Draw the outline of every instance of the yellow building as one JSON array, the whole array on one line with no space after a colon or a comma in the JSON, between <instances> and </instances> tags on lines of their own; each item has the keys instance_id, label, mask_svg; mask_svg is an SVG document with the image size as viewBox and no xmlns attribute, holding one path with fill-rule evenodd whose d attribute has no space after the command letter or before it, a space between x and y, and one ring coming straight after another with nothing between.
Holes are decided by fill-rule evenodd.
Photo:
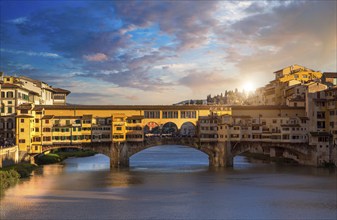
<instances>
[{"instance_id":1,"label":"yellow building","mask_svg":"<svg viewBox=\"0 0 337 220\"><path fill-rule=\"evenodd\" d=\"M275 79L280 81L281 82L288 82L292 80L296 80L302 82L306 82L314 80L319 79L322 77L322 73L318 71L315 71L306 67L295 64L290 66L289 66L282 69L274 72L275 74Z\"/></svg>"},{"instance_id":2,"label":"yellow building","mask_svg":"<svg viewBox=\"0 0 337 220\"><path fill-rule=\"evenodd\" d=\"M43 146L66 146L87 143L114 142L142 142L146 137L147 131L156 129L163 133L151 134L154 135L169 135L163 131L168 131L173 128L168 126L175 125L174 135L193 135L191 126L195 128L197 126L199 118L211 115L216 115L231 114L231 109L223 106L175 106L171 105L167 106L98 106L70 105L60 106L56 105L50 106L26 104L20 106L17 110L17 115L16 119L18 124L17 131L17 144L21 151L32 153L41 153L43 150Z\"/></svg>"},{"instance_id":3,"label":"yellow building","mask_svg":"<svg viewBox=\"0 0 337 220\"><path fill-rule=\"evenodd\" d=\"M66 97L70 92L66 90L51 87L46 83L26 77L22 76L17 77L11 76L5 76L1 71L0 90L0 146L10 146L15 144L16 134L15 130L17 121L15 118L17 107L23 104L45 105L64 104L66 103ZM21 109L25 112L27 110Z\"/></svg>"}]
</instances>

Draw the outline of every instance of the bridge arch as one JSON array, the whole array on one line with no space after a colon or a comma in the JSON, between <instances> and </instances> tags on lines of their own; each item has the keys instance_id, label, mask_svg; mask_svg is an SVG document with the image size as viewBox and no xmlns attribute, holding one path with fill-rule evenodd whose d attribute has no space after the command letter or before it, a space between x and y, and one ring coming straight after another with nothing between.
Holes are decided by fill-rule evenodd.
<instances>
[{"instance_id":1,"label":"bridge arch","mask_svg":"<svg viewBox=\"0 0 337 220\"><path fill-rule=\"evenodd\" d=\"M180 135L184 137L194 137L196 134L196 125L191 122L184 122L181 127L180 130Z\"/></svg>"},{"instance_id":2,"label":"bridge arch","mask_svg":"<svg viewBox=\"0 0 337 220\"><path fill-rule=\"evenodd\" d=\"M68 145L59 145L43 146L42 149L42 153L32 155L30 156L34 157L41 154L46 152L49 151L57 149L76 149L91 150L109 157L111 157L111 143L104 143L104 142L99 144L97 143L80 144Z\"/></svg>"},{"instance_id":3,"label":"bridge arch","mask_svg":"<svg viewBox=\"0 0 337 220\"><path fill-rule=\"evenodd\" d=\"M205 154L210 157L214 156L214 152L213 151L207 148L199 148L195 146L191 145L183 144L176 143L178 144L171 144L153 145L147 145L140 147L142 148L135 149L131 151L129 151L128 157L130 158L135 155L147 149L148 149L161 146L171 145L178 146L182 146L194 149Z\"/></svg>"},{"instance_id":4,"label":"bridge arch","mask_svg":"<svg viewBox=\"0 0 337 220\"><path fill-rule=\"evenodd\" d=\"M170 136L176 136L179 132L178 125L173 122L168 122L164 124L161 129L161 134L165 136L165 135Z\"/></svg>"},{"instance_id":5,"label":"bridge arch","mask_svg":"<svg viewBox=\"0 0 337 220\"><path fill-rule=\"evenodd\" d=\"M308 148L309 147L304 144L291 144L281 144L271 143L251 142L232 142L231 145L231 155L234 157L241 154L246 152L250 152L254 153L254 151L260 154L262 154L261 153L270 157L274 157L281 158L291 159L299 163L303 160L308 160Z\"/></svg>"},{"instance_id":6,"label":"bridge arch","mask_svg":"<svg viewBox=\"0 0 337 220\"><path fill-rule=\"evenodd\" d=\"M161 131L160 132L160 127L158 123L156 122L150 121L152 122L148 122L144 127L144 132L145 136L159 135Z\"/></svg>"}]
</instances>

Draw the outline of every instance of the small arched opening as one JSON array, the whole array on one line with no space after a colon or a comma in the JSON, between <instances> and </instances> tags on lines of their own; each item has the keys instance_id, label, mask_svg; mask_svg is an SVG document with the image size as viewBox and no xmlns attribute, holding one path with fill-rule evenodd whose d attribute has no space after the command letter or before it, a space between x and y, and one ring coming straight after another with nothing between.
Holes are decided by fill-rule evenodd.
<instances>
[{"instance_id":1,"label":"small arched opening","mask_svg":"<svg viewBox=\"0 0 337 220\"><path fill-rule=\"evenodd\" d=\"M172 122L168 122L166 123L162 126L161 133L164 136L178 136L179 132L178 126L174 123Z\"/></svg>"},{"instance_id":2,"label":"small arched opening","mask_svg":"<svg viewBox=\"0 0 337 220\"><path fill-rule=\"evenodd\" d=\"M183 137L194 137L196 134L196 126L191 122L186 122L182 124L180 131L180 135Z\"/></svg>"},{"instance_id":3,"label":"small arched opening","mask_svg":"<svg viewBox=\"0 0 337 220\"><path fill-rule=\"evenodd\" d=\"M155 136L159 136L161 132L160 127L156 122L150 122L146 124L144 128L144 133L146 137Z\"/></svg>"}]
</instances>

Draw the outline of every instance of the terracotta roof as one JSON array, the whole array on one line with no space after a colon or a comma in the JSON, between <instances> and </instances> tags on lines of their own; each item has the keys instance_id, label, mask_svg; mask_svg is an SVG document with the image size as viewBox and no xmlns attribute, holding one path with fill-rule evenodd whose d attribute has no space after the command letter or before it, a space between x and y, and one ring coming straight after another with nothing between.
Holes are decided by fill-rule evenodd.
<instances>
[{"instance_id":1,"label":"terracotta roof","mask_svg":"<svg viewBox=\"0 0 337 220\"><path fill-rule=\"evenodd\" d=\"M130 116L132 117L127 117L127 119L144 119L144 116Z\"/></svg>"},{"instance_id":2,"label":"terracotta roof","mask_svg":"<svg viewBox=\"0 0 337 220\"><path fill-rule=\"evenodd\" d=\"M12 84L8 83L4 83L3 85L2 83L2 88L21 88L19 86Z\"/></svg>"},{"instance_id":3,"label":"terracotta roof","mask_svg":"<svg viewBox=\"0 0 337 220\"><path fill-rule=\"evenodd\" d=\"M223 106L201 105L184 105L180 106L174 105L35 105L35 110L43 109L44 108L45 110L52 109L62 110L66 109L67 110L209 110L212 108L230 108L230 106Z\"/></svg>"},{"instance_id":4,"label":"terracotta roof","mask_svg":"<svg viewBox=\"0 0 337 220\"><path fill-rule=\"evenodd\" d=\"M43 119L51 119L55 116L53 115L46 115L41 118Z\"/></svg>"},{"instance_id":5,"label":"terracotta roof","mask_svg":"<svg viewBox=\"0 0 337 220\"><path fill-rule=\"evenodd\" d=\"M54 116L53 119L57 119L55 120L60 119L80 119L83 117L79 116Z\"/></svg>"},{"instance_id":6,"label":"terracotta roof","mask_svg":"<svg viewBox=\"0 0 337 220\"><path fill-rule=\"evenodd\" d=\"M297 97L289 99L289 101L305 101L305 98L301 97Z\"/></svg>"},{"instance_id":7,"label":"terracotta roof","mask_svg":"<svg viewBox=\"0 0 337 220\"><path fill-rule=\"evenodd\" d=\"M20 110L26 110L24 109L28 110L31 110L32 109L32 105L29 103L25 103L23 104L22 104L16 108Z\"/></svg>"},{"instance_id":8,"label":"terracotta roof","mask_svg":"<svg viewBox=\"0 0 337 220\"><path fill-rule=\"evenodd\" d=\"M83 115L83 119L92 119L92 115Z\"/></svg>"},{"instance_id":9,"label":"terracotta roof","mask_svg":"<svg viewBox=\"0 0 337 220\"><path fill-rule=\"evenodd\" d=\"M14 117L19 118L33 118L33 116L29 115L17 115Z\"/></svg>"},{"instance_id":10,"label":"terracotta roof","mask_svg":"<svg viewBox=\"0 0 337 220\"><path fill-rule=\"evenodd\" d=\"M306 108L304 107L292 107L284 105L256 105L252 106L254 105L250 106L232 106L232 110L234 111L235 110L281 110L285 109L287 110L292 109L301 110Z\"/></svg>"},{"instance_id":11,"label":"terracotta roof","mask_svg":"<svg viewBox=\"0 0 337 220\"><path fill-rule=\"evenodd\" d=\"M58 88L52 88L54 92L55 93L59 93L66 94L67 95L71 93L70 91L64 89Z\"/></svg>"}]
</instances>

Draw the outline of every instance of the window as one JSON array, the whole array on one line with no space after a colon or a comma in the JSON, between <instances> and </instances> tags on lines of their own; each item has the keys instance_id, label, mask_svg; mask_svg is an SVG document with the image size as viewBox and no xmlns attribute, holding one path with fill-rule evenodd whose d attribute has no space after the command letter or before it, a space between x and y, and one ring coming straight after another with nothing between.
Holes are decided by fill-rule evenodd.
<instances>
[{"instance_id":1,"label":"window","mask_svg":"<svg viewBox=\"0 0 337 220\"><path fill-rule=\"evenodd\" d=\"M196 111L181 111L181 118L196 118Z\"/></svg>"},{"instance_id":2,"label":"window","mask_svg":"<svg viewBox=\"0 0 337 220\"><path fill-rule=\"evenodd\" d=\"M70 125L70 120L66 120L66 125Z\"/></svg>"},{"instance_id":3,"label":"window","mask_svg":"<svg viewBox=\"0 0 337 220\"><path fill-rule=\"evenodd\" d=\"M35 123L39 123L39 119L35 119Z\"/></svg>"},{"instance_id":4,"label":"window","mask_svg":"<svg viewBox=\"0 0 337 220\"><path fill-rule=\"evenodd\" d=\"M24 123L24 119L21 119L20 122L23 123Z\"/></svg>"},{"instance_id":5,"label":"window","mask_svg":"<svg viewBox=\"0 0 337 220\"><path fill-rule=\"evenodd\" d=\"M43 132L51 132L51 129L49 128L43 128Z\"/></svg>"},{"instance_id":6,"label":"window","mask_svg":"<svg viewBox=\"0 0 337 220\"><path fill-rule=\"evenodd\" d=\"M121 131L122 129L122 127L116 127L116 130Z\"/></svg>"},{"instance_id":7,"label":"window","mask_svg":"<svg viewBox=\"0 0 337 220\"><path fill-rule=\"evenodd\" d=\"M323 121L318 121L317 124L317 128L325 128L325 122Z\"/></svg>"},{"instance_id":8,"label":"window","mask_svg":"<svg viewBox=\"0 0 337 220\"><path fill-rule=\"evenodd\" d=\"M45 120L45 124L49 124L49 120L47 120L49 119Z\"/></svg>"},{"instance_id":9,"label":"window","mask_svg":"<svg viewBox=\"0 0 337 220\"><path fill-rule=\"evenodd\" d=\"M14 113L12 111L12 107L8 107L8 113Z\"/></svg>"},{"instance_id":10,"label":"window","mask_svg":"<svg viewBox=\"0 0 337 220\"><path fill-rule=\"evenodd\" d=\"M178 118L178 111L163 111L163 113L162 117L165 118Z\"/></svg>"},{"instance_id":11,"label":"window","mask_svg":"<svg viewBox=\"0 0 337 220\"><path fill-rule=\"evenodd\" d=\"M160 118L160 111L144 111L144 117L147 118Z\"/></svg>"},{"instance_id":12,"label":"window","mask_svg":"<svg viewBox=\"0 0 337 220\"><path fill-rule=\"evenodd\" d=\"M61 100L65 99L66 98L62 95L54 95L54 99Z\"/></svg>"},{"instance_id":13,"label":"window","mask_svg":"<svg viewBox=\"0 0 337 220\"><path fill-rule=\"evenodd\" d=\"M1 98L5 98L5 92L1 92Z\"/></svg>"},{"instance_id":14,"label":"window","mask_svg":"<svg viewBox=\"0 0 337 220\"><path fill-rule=\"evenodd\" d=\"M13 92L7 92L7 98L13 98Z\"/></svg>"},{"instance_id":15,"label":"window","mask_svg":"<svg viewBox=\"0 0 337 220\"><path fill-rule=\"evenodd\" d=\"M14 125L13 120L9 119L7 122L7 128L9 129L13 129Z\"/></svg>"},{"instance_id":16,"label":"window","mask_svg":"<svg viewBox=\"0 0 337 220\"><path fill-rule=\"evenodd\" d=\"M325 117L325 112L317 112L317 118L320 119L324 119Z\"/></svg>"},{"instance_id":17,"label":"window","mask_svg":"<svg viewBox=\"0 0 337 220\"><path fill-rule=\"evenodd\" d=\"M12 105L12 101L8 101L9 106L11 103Z\"/></svg>"},{"instance_id":18,"label":"window","mask_svg":"<svg viewBox=\"0 0 337 220\"><path fill-rule=\"evenodd\" d=\"M28 110L26 109L24 109L20 111L22 115L23 114L28 114Z\"/></svg>"},{"instance_id":19,"label":"window","mask_svg":"<svg viewBox=\"0 0 337 220\"><path fill-rule=\"evenodd\" d=\"M19 143L25 143L25 139L19 139Z\"/></svg>"},{"instance_id":20,"label":"window","mask_svg":"<svg viewBox=\"0 0 337 220\"><path fill-rule=\"evenodd\" d=\"M33 142L40 142L41 140L41 138L39 137L33 137Z\"/></svg>"},{"instance_id":21,"label":"window","mask_svg":"<svg viewBox=\"0 0 337 220\"><path fill-rule=\"evenodd\" d=\"M328 142L329 140L329 138L327 137L318 137L318 141L321 142Z\"/></svg>"},{"instance_id":22,"label":"window","mask_svg":"<svg viewBox=\"0 0 337 220\"><path fill-rule=\"evenodd\" d=\"M330 122L330 127L333 128L334 128L334 122Z\"/></svg>"},{"instance_id":23,"label":"window","mask_svg":"<svg viewBox=\"0 0 337 220\"><path fill-rule=\"evenodd\" d=\"M35 132L39 132L39 128L37 126L35 129Z\"/></svg>"},{"instance_id":24,"label":"window","mask_svg":"<svg viewBox=\"0 0 337 220\"><path fill-rule=\"evenodd\" d=\"M21 127L20 132L24 132L24 128L22 128Z\"/></svg>"}]
</instances>

